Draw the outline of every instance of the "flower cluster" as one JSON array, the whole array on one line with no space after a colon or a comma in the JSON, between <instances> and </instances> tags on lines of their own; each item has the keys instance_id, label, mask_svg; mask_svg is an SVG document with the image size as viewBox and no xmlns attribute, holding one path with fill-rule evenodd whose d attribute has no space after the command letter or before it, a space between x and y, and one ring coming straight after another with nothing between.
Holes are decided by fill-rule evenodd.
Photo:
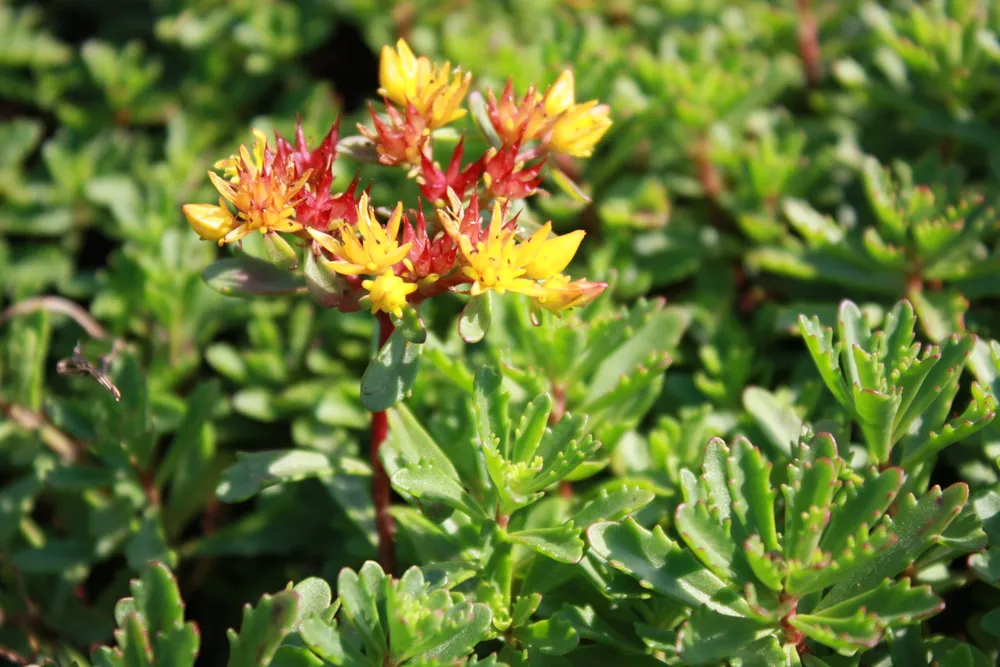
<instances>
[{"instance_id":1,"label":"flower cluster","mask_svg":"<svg viewBox=\"0 0 1000 667\"><path fill-rule=\"evenodd\" d=\"M272 147L263 133L255 130L253 146L215 164L208 176L220 195L219 204L188 204L182 208L192 228L203 238L222 244L237 242L256 230L287 248L279 233L295 235L338 290L335 306L345 311L362 307L401 318L405 309L444 291L462 291L474 297L489 291L522 293L539 307L556 312L588 303L602 292L607 284L573 279L564 274L585 235L582 230L555 236L549 222L529 234L520 229L511 203L538 193L550 154L587 158L611 124L608 107L595 101L576 103L572 71L567 70L542 94L533 87L518 99L509 80L499 97L488 90L485 114L475 119L494 140L476 159L464 164L466 141L459 139L445 168L433 159L434 132L469 115L463 104L471 84L471 74L416 56L403 40L382 50L379 89L387 111L380 117L371 106L372 128L359 125L360 141L369 141L380 165L405 167L436 214L426 217L421 203L407 211L399 201L388 215L379 215L367 190L359 193L357 176L343 192L333 194L333 170L338 148L339 120L315 149L309 149L300 123L292 144L278 134Z\"/></svg>"}]
</instances>

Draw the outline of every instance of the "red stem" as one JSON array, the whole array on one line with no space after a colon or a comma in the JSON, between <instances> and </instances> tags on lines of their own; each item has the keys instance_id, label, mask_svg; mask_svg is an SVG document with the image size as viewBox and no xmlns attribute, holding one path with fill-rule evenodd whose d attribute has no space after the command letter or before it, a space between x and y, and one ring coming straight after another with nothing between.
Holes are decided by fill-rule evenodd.
<instances>
[{"instance_id":1,"label":"red stem","mask_svg":"<svg viewBox=\"0 0 1000 667\"><path fill-rule=\"evenodd\" d=\"M800 54L809 87L814 88L819 84L822 76L822 65L817 22L811 10L809 0L797 0L796 5L798 16L798 37Z\"/></svg>"},{"instance_id":2,"label":"red stem","mask_svg":"<svg viewBox=\"0 0 1000 667\"><path fill-rule=\"evenodd\" d=\"M389 511L391 496L390 482L379 455L379 451L388 434L388 423L386 411L372 413L371 424L371 464L373 469L372 486L372 496L375 509L375 519L378 536L380 560L383 570L390 575L395 571L394 535L395 531L394 521ZM388 314L380 312L378 316L379 336L379 350L387 342L394 330L394 326Z\"/></svg>"}]
</instances>

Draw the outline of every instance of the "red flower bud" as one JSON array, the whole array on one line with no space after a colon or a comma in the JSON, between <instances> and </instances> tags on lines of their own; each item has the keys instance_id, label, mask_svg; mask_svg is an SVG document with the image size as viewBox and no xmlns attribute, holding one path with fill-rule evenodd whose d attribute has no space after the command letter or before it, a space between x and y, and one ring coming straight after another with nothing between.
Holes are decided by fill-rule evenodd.
<instances>
[{"instance_id":1,"label":"red flower bud","mask_svg":"<svg viewBox=\"0 0 1000 667\"><path fill-rule=\"evenodd\" d=\"M446 200L447 192L450 187L460 199L464 200L467 191L476 184L483 172L483 163L482 159L475 161L462 170L461 163L464 147L464 136L456 146L447 169L442 171L437 163L432 162L426 155L421 154L421 173L418 179L423 195L437 205L442 205Z\"/></svg>"},{"instance_id":2,"label":"red flower bud","mask_svg":"<svg viewBox=\"0 0 1000 667\"><path fill-rule=\"evenodd\" d=\"M511 199L522 199L533 195L537 190L542 180L539 174L545 162L543 159L531 165L527 165L518 158L520 144L514 144L497 150L492 148L483 156L484 166L483 181L488 192L495 198L504 200Z\"/></svg>"},{"instance_id":3,"label":"red flower bud","mask_svg":"<svg viewBox=\"0 0 1000 667\"><path fill-rule=\"evenodd\" d=\"M391 125L384 122L375 112L373 106L369 103L369 109L374 125L374 131L359 123L358 131L375 144L381 163L390 166L404 165L419 166L421 161L430 131L424 120L412 104L408 104L403 115L386 100L386 107Z\"/></svg>"}]
</instances>

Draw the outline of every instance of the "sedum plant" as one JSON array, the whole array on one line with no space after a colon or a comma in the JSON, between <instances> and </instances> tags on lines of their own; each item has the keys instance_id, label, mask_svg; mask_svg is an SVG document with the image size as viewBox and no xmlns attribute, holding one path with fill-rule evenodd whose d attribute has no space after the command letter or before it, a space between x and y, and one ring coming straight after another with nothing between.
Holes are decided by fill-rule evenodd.
<instances>
[{"instance_id":1,"label":"sedum plant","mask_svg":"<svg viewBox=\"0 0 1000 667\"><path fill-rule=\"evenodd\" d=\"M730 448L717 438L709 443L700 475L685 469L681 480L684 499L673 518L678 541L656 526L651 532L634 521L597 523L587 531L592 550L613 568L634 577L645 592L639 597L660 596L692 610L689 617L668 614L637 629L651 646L662 646L691 665L738 664L827 664L823 655L852 655L878 645L888 631L912 624L940 612L944 605L929 586L912 580L912 573L935 562L946 563L958 553L980 547L986 537L975 521L951 531L970 495L967 486L958 483L943 490L936 486L920 497L899 494L906 473L897 467L856 471L839 455L832 437L822 433L801 444L796 455L781 474L745 439L737 439Z\"/></svg>"},{"instance_id":2,"label":"sedum plant","mask_svg":"<svg viewBox=\"0 0 1000 667\"><path fill-rule=\"evenodd\" d=\"M256 130L254 145L216 163L208 176L220 196L218 204L187 204L182 208L190 226L203 239L229 246L256 232L263 235L266 261L245 256L222 260L205 271L207 281L225 294L255 295L307 293L321 306L347 313L367 309L378 318L378 349L361 382L361 403L372 412L371 433L372 486L382 563L393 569L392 520L388 513L389 487L378 451L388 429L384 410L408 395L427 332L418 310L424 301L450 291L470 296L457 324L464 340L478 343L488 329L490 293L516 292L530 297L536 310L562 311L591 302L607 285L563 275L586 233L579 230L555 237L548 222L529 233L520 228L511 204L536 193L546 161L559 155L587 158L610 125L609 109L595 100L577 104L572 70L566 70L542 95L533 88L516 97L510 81L499 96L488 90L488 103L475 96L472 113L491 144L477 160L463 165L464 137L459 139L444 171L434 159L435 133L470 113L461 106L471 84L472 75L415 55L404 39L395 46L382 49L379 76L387 117L381 117L369 106L374 129L358 124L361 135L339 141L339 119L316 148L309 149L301 124L297 124L294 145L278 134L273 148L263 133ZM358 195L358 176L341 192L332 194L334 162L339 151L387 166L408 169L437 215L429 222L421 204L406 214L402 200L378 214L367 189ZM576 186L556 167L549 169L563 188L576 192ZM285 236L298 238L297 250Z\"/></svg>"},{"instance_id":3,"label":"sedum plant","mask_svg":"<svg viewBox=\"0 0 1000 667\"><path fill-rule=\"evenodd\" d=\"M870 323L853 302L845 301L838 310L838 335L835 343L832 329L822 327L817 318L799 317L802 334L826 386L837 401L858 425L863 435L869 459L877 465L899 464L909 472L926 467L930 460L946 447L975 433L992 422L996 411L996 399L990 390L973 382L970 389L972 398L965 410L952 418L953 402L959 390L962 369L975 345L976 337L952 335L939 346L931 345L924 348L914 341L915 313L909 301L901 301L886 315L883 329L873 332Z\"/></svg>"}]
</instances>

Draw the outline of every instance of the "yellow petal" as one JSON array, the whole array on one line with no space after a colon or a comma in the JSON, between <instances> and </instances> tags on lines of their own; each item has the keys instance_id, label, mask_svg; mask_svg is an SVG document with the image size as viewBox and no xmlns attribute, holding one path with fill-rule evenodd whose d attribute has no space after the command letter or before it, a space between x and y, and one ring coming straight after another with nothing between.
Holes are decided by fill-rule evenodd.
<instances>
[{"instance_id":1,"label":"yellow petal","mask_svg":"<svg viewBox=\"0 0 1000 667\"><path fill-rule=\"evenodd\" d=\"M569 278L563 275L555 275L541 286L543 293L534 299L542 308L553 312L586 305L598 297L607 287L607 283L597 283L584 280L569 282Z\"/></svg>"},{"instance_id":2,"label":"yellow petal","mask_svg":"<svg viewBox=\"0 0 1000 667\"><path fill-rule=\"evenodd\" d=\"M397 51L399 55L399 61L401 68L405 74L412 74L416 72L417 66L417 59L405 40L400 38L397 42Z\"/></svg>"},{"instance_id":3,"label":"yellow petal","mask_svg":"<svg viewBox=\"0 0 1000 667\"><path fill-rule=\"evenodd\" d=\"M340 242L330 235L311 228L305 228L311 237L325 249L333 254L340 256L343 252L343 248Z\"/></svg>"},{"instance_id":4,"label":"yellow petal","mask_svg":"<svg viewBox=\"0 0 1000 667\"><path fill-rule=\"evenodd\" d=\"M227 235L235 227L235 219L228 209L221 206L206 204L186 204L181 208L192 229L204 240L217 241Z\"/></svg>"},{"instance_id":5,"label":"yellow petal","mask_svg":"<svg viewBox=\"0 0 1000 667\"><path fill-rule=\"evenodd\" d=\"M401 246L394 251L386 254L383 264L390 266L402 261L406 256L412 246L412 243L408 243Z\"/></svg>"},{"instance_id":6,"label":"yellow petal","mask_svg":"<svg viewBox=\"0 0 1000 667\"><path fill-rule=\"evenodd\" d=\"M521 266L526 266L530 264L547 241L551 231L551 221L544 224L525 241L519 244L516 249L516 263Z\"/></svg>"},{"instance_id":7,"label":"yellow petal","mask_svg":"<svg viewBox=\"0 0 1000 667\"><path fill-rule=\"evenodd\" d=\"M556 116L574 106L575 98L575 93L574 76L572 70L566 69L560 75L556 81L547 92L544 99L544 104L545 112L550 116Z\"/></svg>"},{"instance_id":8,"label":"yellow petal","mask_svg":"<svg viewBox=\"0 0 1000 667\"><path fill-rule=\"evenodd\" d=\"M395 241L398 237L400 226L403 208L402 202L398 202L388 222L387 229L387 233L388 239Z\"/></svg>"},{"instance_id":9,"label":"yellow petal","mask_svg":"<svg viewBox=\"0 0 1000 667\"><path fill-rule=\"evenodd\" d=\"M331 270L343 275L350 275L354 276L363 274L367 272L366 267L351 262L335 260L335 261L326 260L322 260L324 265Z\"/></svg>"},{"instance_id":10,"label":"yellow petal","mask_svg":"<svg viewBox=\"0 0 1000 667\"><path fill-rule=\"evenodd\" d=\"M213 185L221 195L231 202L233 202L236 197L236 192L232 185L214 172L208 172L209 178Z\"/></svg>"},{"instance_id":11,"label":"yellow petal","mask_svg":"<svg viewBox=\"0 0 1000 667\"><path fill-rule=\"evenodd\" d=\"M392 48L387 45L382 47L380 62L380 72L379 76L380 86L379 92L398 104L405 103L403 76L399 59Z\"/></svg>"},{"instance_id":12,"label":"yellow petal","mask_svg":"<svg viewBox=\"0 0 1000 667\"><path fill-rule=\"evenodd\" d=\"M551 239L547 239L525 268L526 270L525 276L535 280L545 280L561 272L567 267L577 251L585 235L584 230L577 230L570 233Z\"/></svg>"}]
</instances>

